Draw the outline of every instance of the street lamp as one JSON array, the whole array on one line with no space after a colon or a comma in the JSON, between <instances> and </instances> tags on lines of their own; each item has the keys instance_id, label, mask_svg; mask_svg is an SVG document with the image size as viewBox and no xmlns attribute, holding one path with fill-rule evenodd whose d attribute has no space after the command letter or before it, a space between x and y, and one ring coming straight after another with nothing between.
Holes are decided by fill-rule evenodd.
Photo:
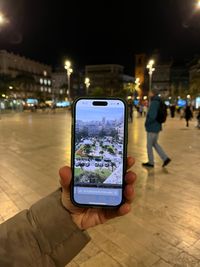
<instances>
[{"instance_id":1,"label":"street lamp","mask_svg":"<svg viewBox=\"0 0 200 267\"><path fill-rule=\"evenodd\" d=\"M87 76L85 79L86 91L86 95L88 95L89 88L90 84L90 80Z\"/></svg>"},{"instance_id":2,"label":"street lamp","mask_svg":"<svg viewBox=\"0 0 200 267\"><path fill-rule=\"evenodd\" d=\"M6 24L7 23L9 23L9 21L1 11L0 13L0 26L2 26Z\"/></svg>"},{"instance_id":3,"label":"street lamp","mask_svg":"<svg viewBox=\"0 0 200 267\"><path fill-rule=\"evenodd\" d=\"M0 25L3 25L6 21L5 17L1 12L0 14Z\"/></svg>"},{"instance_id":4,"label":"street lamp","mask_svg":"<svg viewBox=\"0 0 200 267\"><path fill-rule=\"evenodd\" d=\"M198 0L196 4L197 9L200 9L200 0Z\"/></svg>"},{"instance_id":5,"label":"street lamp","mask_svg":"<svg viewBox=\"0 0 200 267\"><path fill-rule=\"evenodd\" d=\"M67 71L68 83L68 97L70 101L70 95L71 97L70 92L70 77L73 71L73 69L71 67L71 62L69 60L65 61L65 63L64 67Z\"/></svg>"},{"instance_id":6,"label":"street lamp","mask_svg":"<svg viewBox=\"0 0 200 267\"><path fill-rule=\"evenodd\" d=\"M136 78L135 83L135 87L136 91L138 91L140 84L140 78Z\"/></svg>"},{"instance_id":7,"label":"street lamp","mask_svg":"<svg viewBox=\"0 0 200 267\"><path fill-rule=\"evenodd\" d=\"M155 68L153 66L155 62L153 62L155 61L151 59L148 63L146 68L150 71L148 71L149 75L149 93L151 91L152 79L152 75L155 70Z\"/></svg>"}]
</instances>

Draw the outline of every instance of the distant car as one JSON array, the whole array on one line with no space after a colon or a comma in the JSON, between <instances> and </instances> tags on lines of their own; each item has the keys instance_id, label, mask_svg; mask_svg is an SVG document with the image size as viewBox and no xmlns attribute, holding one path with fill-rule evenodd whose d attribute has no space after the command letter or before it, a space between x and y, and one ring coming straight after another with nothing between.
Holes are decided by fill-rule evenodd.
<instances>
[{"instance_id":1,"label":"distant car","mask_svg":"<svg viewBox=\"0 0 200 267\"><path fill-rule=\"evenodd\" d=\"M87 161L85 164L86 167L89 167L90 165L89 161L88 163Z\"/></svg>"},{"instance_id":2,"label":"distant car","mask_svg":"<svg viewBox=\"0 0 200 267\"><path fill-rule=\"evenodd\" d=\"M76 162L75 165L77 167L79 167L79 162Z\"/></svg>"},{"instance_id":3,"label":"distant car","mask_svg":"<svg viewBox=\"0 0 200 267\"><path fill-rule=\"evenodd\" d=\"M99 165L100 164L96 162L95 165L95 167L98 167Z\"/></svg>"},{"instance_id":4,"label":"distant car","mask_svg":"<svg viewBox=\"0 0 200 267\"><path fill-rule=\"evenodd\" d=\"M84 167L85 163L83 162L81 162L80 165L80 167Z\"/></svg>"},{"instance_id":5,"label":"distant car","mask_svg":"<svg viewBox=\"0 0 200 267\"><path fill-rule=\"evenodd\" d=\"M106 158L105 157L104 162L110 162L112 160L108 158Z\"/></svg>"},{"instance_id":6,"label":"distant car","mask_svg":"<svg viewBox=\"0 0 200 267\"><path fill-rule=\"evenodd\" d=\"M106 162L105 165L105 167L109 167L109 163Z\"/></svg>"},{"instance_id":7,"label":"distant car","mask_svg":"<svg viewBox=\"0 0 200 267\"><path fill-rule=\"evenodd\" d=\"M99 164L99 167L103 167L103 163L101 161Z\"/></svg>"}]
</instances>

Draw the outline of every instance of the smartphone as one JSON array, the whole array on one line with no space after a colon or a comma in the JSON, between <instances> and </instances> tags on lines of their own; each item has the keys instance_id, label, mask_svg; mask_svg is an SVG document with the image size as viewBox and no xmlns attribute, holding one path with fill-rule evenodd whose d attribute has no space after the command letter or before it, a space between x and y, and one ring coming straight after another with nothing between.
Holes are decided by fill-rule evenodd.
<instances>
[{"instance_id":1,"label":"smartphone","mask_svg":"<svg viewBox=\"0 0 200 267\"><path fill-rule=\"evenodd\" d=\"M72 130L72 147L71 168L72 166L71 200L75 205L83 207L116 207L121 205L123 201L123 197L124 177L126 170L127 144L127 105L125 101L119 98L79 98L73 103Z\"/></svg>"}]
</instances>

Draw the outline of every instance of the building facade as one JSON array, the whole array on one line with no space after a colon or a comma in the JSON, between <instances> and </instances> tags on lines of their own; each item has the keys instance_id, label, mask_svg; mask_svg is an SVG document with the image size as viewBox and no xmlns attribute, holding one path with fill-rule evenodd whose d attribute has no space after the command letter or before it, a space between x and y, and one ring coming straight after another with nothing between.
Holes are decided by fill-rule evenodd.
<instances>
[{"instance_id":1,"label":"building facade","mask_svg":"<svg viewBox=\"0 0 200 267\"><path fill-rule=\"evenodd\" d=\"M189 75L189 94L190 94L195 97L200 96L200 58L195 58L190 62Z\"/></svg>"},{"instance_id":2,"label":"building facade","mask_svg":"<svg viewBox=\"0 0 200 267\"><path fill-rule=\"evenodd\" d=\"M183 98L185 98L189 93L189 69L188 65L184 62L178 63L179 62L174 62L171 67L170 76L170 95L172 98L175 97L179 96Z\"/></svg>"},{"instance_id":3,"label":"building facade","mask_svg":"<svg viewBox=\"0 0 200 267\"><path fill-rule=\"evenodd\" d=\"M90 86L89 91L93 91L98 88L101 88L108 95L113 95L117 92L123 90L123 75L124 67L120 65L112 64L108 64L104 65L89 65L85 67L85 74L90 80Z\"/></svg>"},{"instance_id":4,"label":"building facade","mask_svg":"<svg viewBox=\"0 0 200 267\"><path fill-rule=\"evenodd\" d=\"M148 95L150 78L149 72L147 66L149 59L153 59L155 63L154 62L153 68L155 69L152 74L151 87L157 89L164 98L182 96L186 96L189 89L189 70L187 62L177 62L170 58L163 58L156 50L155 53L148 56L144 54L139 54L135 56L135 79L139 78L140 86L141 91L139 95ZM193 76L197 78L197 72L195 69L199 67L192 66L190 70L190 79L191 81ZM196 83L195 81L192 88L194 88ZM192 89L194 91L197 89Z\"/></svg>"},{"instance_id":5,"label":"building facade","mask_svg":"<svg viewBox=\"0 0 200 267\"><path fill-rule=\"evenodd\" d=\"M170 78L171 68L171 62L166 62L168 63L164 63L156 64L155 67L155 71L153 72L152 79L152 88L157 88L160 93L163 97L165 97L169 96L170 92L170 88L171 82Z\"/></svg>"},{"instance_id":6,"label":"building facade","mask_svg":"<svg viewBox=\"0 0 200 267\"><path fill-rule=\"evenodd\" d=\"M42 98L46 99L52 97L52 80L51 78L52 70L51 66L37 62L33 60L8 52L4 50L0 50L0 75L6 75L10 77L10 84L8 94L16 98Z\"/></svg>"},{"instance_id":7,"label":"building facade","mask_svg":"<svg viewBox=\"0 0 200 267\"><path fill-rule=\"evenodd\" d=\"M137 95L142 96L142 95L146 95L148 89L145 83L145 81L146 75L145 77L146 71L147 59L147 55L143 54L136 54L135 57L135 79L139 79L139 84L140 84L137 89Z\"/></svg>"},{"instance_id":8,"label":"building facade","mask_svg":"<svg viewBox=\"0 0 200 267\"><path fill-rule=\"evenodd\" d=\"M69 93L69 89L67 73L65 70L56 70L56 71L52 73L52 83L53 91L57 99L58 98L63 99L68 98ZM71 74L70 79L70 95L73 99L74 98L78 96L82 96L86 94L85 90L84 79L84 75L83 73L78 71L75 71Z\"/></svg>"}]
</instances>

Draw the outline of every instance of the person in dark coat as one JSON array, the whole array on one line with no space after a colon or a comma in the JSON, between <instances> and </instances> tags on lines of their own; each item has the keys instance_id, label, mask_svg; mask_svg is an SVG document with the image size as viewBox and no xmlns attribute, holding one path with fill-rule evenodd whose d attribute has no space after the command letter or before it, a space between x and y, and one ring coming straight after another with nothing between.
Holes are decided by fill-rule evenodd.
<instances>
[{"instance_id":1,"label":"person in dark coat","mask_svg":"<svg viewBox=\"0 0 200 267\"><path fill-rule=\"evenodd\" d=\"M175 108L176 110L175 105L171 105L170 108L170 112L171 118L174 118L175 116Z\"/></svg>"},{"instance_id":2,"label":"person in dark coat","mask_svg":"<svg viewBox=\"0 0 200 267\"><path fill-rule=\"evenodd\" d=\"M131 98L128 102L128 114L131 122L133 122L133 103Z\"/></svg>"},{"instance_id":3,"label":"person in dark coat","mask_svg":"<svg viewBox=\"0 0 200 267\"><path fill-rule=\"evenodd\" d=\"M185 113L186 127L189 127L189 120L191 120L193 116L193 114L191 110L191 108L188 104L185 109Z\"/></svg>"},{"instance_id":4,"label":"person in dark coat","mask_svg":"<svg viewBox=\"0 0 200 267\"><path fill-rule=\"evenodd\" d=\"M163 163L162 167L164 167L169 164L171 160L158 143L159 132L162 130L162 126L160 122L157 121L157 116L161 99L158 95L159 91L155 89L157 88L153 88L150 93L149 96L151 97L150 106L147 115L145 123L145 126L147 134L147 146L148 162L142 163L142 166L147 167L153 168L154 166L154 162L153 147L163 161Z\"/></svg>"}]
</instances>

